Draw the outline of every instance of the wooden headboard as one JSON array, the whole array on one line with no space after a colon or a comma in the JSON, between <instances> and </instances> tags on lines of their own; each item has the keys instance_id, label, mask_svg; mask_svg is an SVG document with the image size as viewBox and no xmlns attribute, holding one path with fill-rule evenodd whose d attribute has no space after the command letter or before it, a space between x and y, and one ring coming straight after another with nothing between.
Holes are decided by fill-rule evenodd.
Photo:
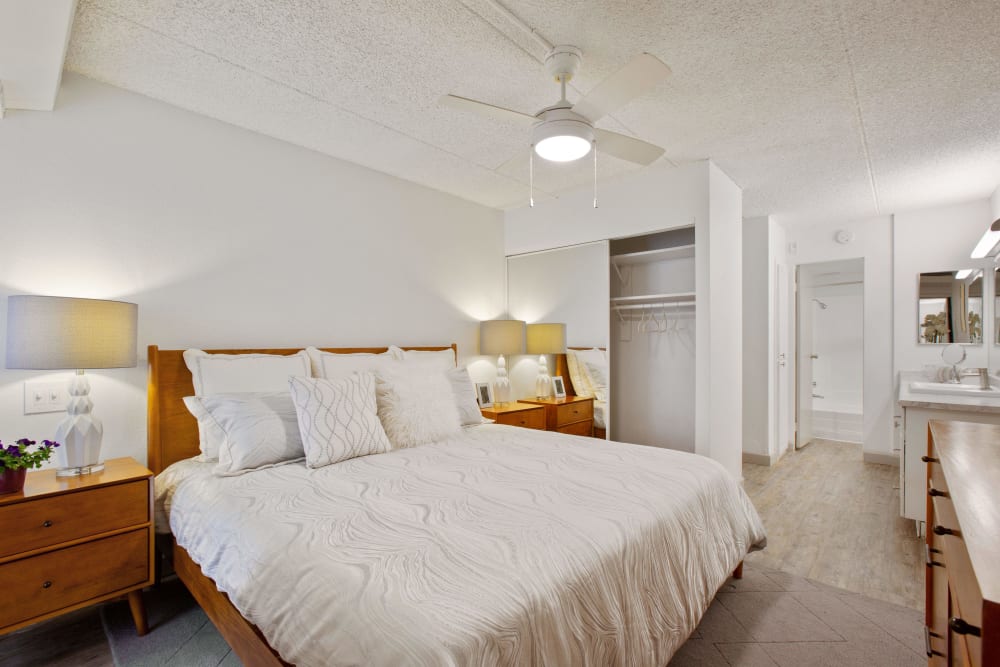
<instances>
[{"instance_id":1,"label":"wooden headboard","mask_svg":"<svg viewBox=\"0 0 1000 667\"><path fill-rule=\"evenodd\" d=\"M569 371L567 357L565 353L555 355L555 369L552 376L562 376L567 391L567 395L574 396L577 394L573 386L571 377ZM584 350L595 349L594 347L573 347L571 346L567 349L576 350ZM597 349L606 350L603 346Z\"/></svg>"},{"instance_id":2,"label":"wooden headboard","mask_svg":"<svg viewBox=\"0 0 1000 667\"><path fill-rule=\"evenodd\" d=\"M183 359L183 350L161 350L155 345L148 346L147 444L147 466L157 474L174 462L200 454L197 422L184 405L183 398L194 394L192 376ZM305 348L284 349L218 349L205 351L215 354L262 354L289 355L297 353ZM385 353L389 347L372 347L368 348L318 348L326 352L347 354L358 353ZM455 343L448 346L416 347L404 347L403 350L434 351L452 349L457 359L457 347Z\"/></svg>"}]
</instances>

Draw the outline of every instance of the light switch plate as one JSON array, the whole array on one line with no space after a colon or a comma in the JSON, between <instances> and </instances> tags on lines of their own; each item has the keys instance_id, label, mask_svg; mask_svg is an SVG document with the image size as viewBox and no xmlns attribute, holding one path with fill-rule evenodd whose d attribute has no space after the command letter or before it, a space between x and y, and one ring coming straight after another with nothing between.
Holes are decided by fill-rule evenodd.
<instances>
[{"instance_id":1,"label":"light switch plate","mask_svg":"<svg viewBox=\"0 0 1000 667\"><path fill-rule=\"evenodd\" d=\"M56 412L65 412L68 402L67 383L63 381L30 381L24 383L24 414L32 414Z\"/></svg>"}]
</instances>

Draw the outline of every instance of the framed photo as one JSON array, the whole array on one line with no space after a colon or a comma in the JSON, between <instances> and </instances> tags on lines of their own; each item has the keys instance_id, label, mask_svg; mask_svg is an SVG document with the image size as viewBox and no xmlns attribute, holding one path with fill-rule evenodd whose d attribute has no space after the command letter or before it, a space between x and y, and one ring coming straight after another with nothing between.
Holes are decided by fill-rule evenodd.
<instances>
[{"instance_id":1,"label":"framed photo","mask_svg":"<svg viewBox=\"0 0 1000 667\"><path fill-rule=\"evenodd\" d=\"M553 376L552 381L553 391L555 398L566 398L566 391L563 376Z\"/></svg>"},{"instance_id":2,"label":"framed photo","mask_svg":"<svg viewBox=\"0 0 1000 667\"><path fill-rule=\"evenodd\" d=\"M475 387L476 389L477 400L481 409L486 408L493 407L494 401L491 383L476 383Z\"/></svg>"}]
</instances>

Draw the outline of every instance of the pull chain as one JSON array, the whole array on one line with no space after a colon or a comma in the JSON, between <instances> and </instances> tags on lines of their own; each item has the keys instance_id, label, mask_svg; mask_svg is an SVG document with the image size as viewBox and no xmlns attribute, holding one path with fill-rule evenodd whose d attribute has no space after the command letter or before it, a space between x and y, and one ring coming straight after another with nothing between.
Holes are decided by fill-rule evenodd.
<instances>
[{"instance_id":1,"label":"pull chain","mask_svg":"<svg viewBox=\"0 0 1000 667\"><path fill-rule=\"evenodd\" d=\"M597 144L596 139L592 141L592 148L594 159L593 158L594 172L594 193L593 206L595 209L598 208L597 186L597 177L598 173L597 168Z\"/></svg>"},{"instance_id":2,"label":"pull chain","mask_svg":"<svg viewBox=\"0 0 1000 667\"><path fill-rule=\"evenodd\" d=\"M533 190L533 168L534 146L533 144L529 146L529 207L534 207Z\"/></svg>"}]
</instances>

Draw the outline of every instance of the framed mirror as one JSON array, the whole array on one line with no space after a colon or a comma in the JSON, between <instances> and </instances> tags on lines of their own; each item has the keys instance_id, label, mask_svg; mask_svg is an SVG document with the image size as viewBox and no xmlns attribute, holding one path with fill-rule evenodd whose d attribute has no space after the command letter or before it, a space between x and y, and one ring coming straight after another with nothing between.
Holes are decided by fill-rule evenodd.
<instances>
[{"instance_id":1,"label":"framed mirror","mask_svg":"<svg viewBox=\"0 0 1000 667\"><path fill-rule=\"evenodd\" d=\"M923 273L919 274L917 335L919 344L946 344L955 343L978 345L983 343L983 271L979 269L964 269L954 271Z\"/></svg>"}]
</instances>

